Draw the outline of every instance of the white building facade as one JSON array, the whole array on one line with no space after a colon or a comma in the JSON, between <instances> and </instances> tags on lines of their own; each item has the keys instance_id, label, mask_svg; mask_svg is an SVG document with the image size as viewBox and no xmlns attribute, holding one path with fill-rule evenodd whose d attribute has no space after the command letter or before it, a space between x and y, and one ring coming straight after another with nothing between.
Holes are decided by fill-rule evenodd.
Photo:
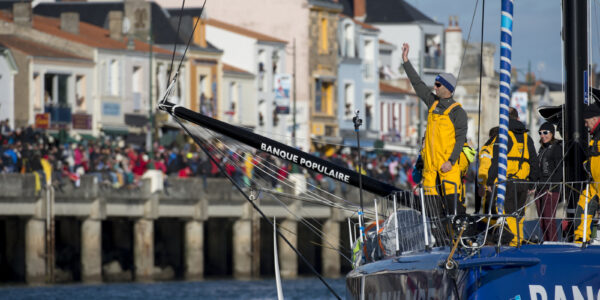
<instances>
[{"instance_id":1,"label":"white building facade","mask_svg":"<svg viewBox=\"0 0 600 300\"><path fill-rule=\"evenodd\" d=\"M243 114L254 114L256 118L255 129L258 133L269 134L276 139L290 144L288 129L288 120L291 114L282 114L277 111L274 88L276 75L284 73L286 57L286 42L270 36L210 18L206 22L206 40L223 51L222 62L246 72L254 76L256 97L244 96L244 104L257 108L249 111L243 111ZM222 102L226 106L232 104L227 98L236 93L234 86L224 86L227 94ZM231 110L231 107L222 107L219 119L228 120L232 116L225 113L242 114ZM246 117L248 122L255 117ZM242 107L241 103L236 107ZM242 88L241 84L237 89Z\"/></svg>"}]
</instances>

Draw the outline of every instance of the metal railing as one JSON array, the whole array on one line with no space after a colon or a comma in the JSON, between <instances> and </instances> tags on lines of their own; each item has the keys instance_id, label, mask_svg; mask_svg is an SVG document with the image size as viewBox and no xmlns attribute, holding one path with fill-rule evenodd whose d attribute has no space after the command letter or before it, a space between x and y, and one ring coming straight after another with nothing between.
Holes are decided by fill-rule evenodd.
<instances>
[{"instance_id":1,"label":"metal railing","mask_svg":"<svg viewBox=\"0 0 600 300\"><path fill-rule=\"evenodd\" d=\"M508 181L507 182L507 190L505 204L505 214L498 215L495 205L495 186L488 189L485 195L484 206L484 212L481 216L490 218L488 229L497 234L487 238L486 243L506 244L509 239L509 245L561 243L579 242L586 243L600 243L596 230L600 221L597 217L598 197L595 193L600 186L599 182L580 182L548 183L516 181ZM514 222L511 227L509 222ZM496 232L492 229L496 227ZM509 235L508 239L505 235Z\"/></svg>"},{"instance_id":2,"label":"metal railing","mask_svg":"<svg viewBox=\"0 0 600 300\"><path fill-rule=\"evenodd\" d=\"M495 205L495 187L490 187L486 193L483 205L484 213L468 214L464 213L464 200L461 193L454 193L446 198L439 196L444 193L440 186L432 187L419 187L412 191L405 191L374 200L374 208L366 215L364 244L357 248L359 242L357 224L352 225L352 219L348 219L351 245L355 252L355 265L413 252L418 252L437 247L447 247L452 245L454 241L459 241L462 248L475 249L484 246L510 246L519 247L526 244L578 243L591 244L600 243L600 237L597 233L600 220L596 215L600 208L597 192L600 188L600 182L533 183L521 181L508 181L504 214L498 214ZM460 188L451 182L443 182L447 189L456 191ZM448 189L448 183L454 187Z\"/></svg>"},{"instance_id":3,"label":"metal railing","mask_svg":"<svg viewBox=\"0 0 600 300\"><path fill-rule=\"evenodd\" d=\"M66 104L46 104L44 107L44 112L50 114L50 123L72 123L72 110L70 105Z\"/></svg>"},{"instance_id":4,"label":"metal railing","mask_svg":"<svg viewBox=\"0 0 600 300\"><path fill-rule=\"evenodd\" d=\"M452 227L453 221L456 216L456 209L448 206L437 193L441 186L434 187L419 187L415 190L398 192L387 197L374 199L374 208L366 216L370 219L365 225L365 234L364 243L358 247L362 255L355 255L355 265L398 255L422 251L438 247L449 247L452 243L452 235L454 231ZM357 249L357 243L360 243L360 239L357 235L357 224L352 225L352 221L349 217L348 222L350 233L350 242L353 249ZM458 203L459 194L455 193L456 197L452 198L455 207ZM455 192L457 187L454 185Z\"/></svg>"}]
</instances>

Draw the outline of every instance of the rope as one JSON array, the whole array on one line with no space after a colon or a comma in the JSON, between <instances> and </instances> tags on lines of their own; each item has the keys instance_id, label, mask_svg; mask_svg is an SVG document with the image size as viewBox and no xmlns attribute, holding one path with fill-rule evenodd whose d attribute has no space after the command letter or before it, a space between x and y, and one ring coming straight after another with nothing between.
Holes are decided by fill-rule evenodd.
<instances>
[{"instance_id":1,"label":"rope","mask_svg":"<svg viewBox=\"0 0 600 300\"><path fill-rule=\"evenodd\" d=\"M484 27L485 21L484 23L485 9L485 0L483 0L482 3L481 39L480 54L480 67L479 82L478 117L477 141L477 147L478 153L480 150L481 122L481 113L482 91L483 64L483 51L484 31ZM478 183L476 183L474 186L474 194L476 198L477 196ZM476 170L479 170L480 159L478 158L476 161Z\"/></svg>"},{"instance_id":2,"label":"rope","mask_svg":"<svg viewBox=\"0 0 600 300\"><path fill-rule=\"evenodd\" d=\"M239 185L227 173L224 169L214 158L206 148L197 137L192 134L189 130L174 114L173 117L176 121L184 130L187 134L191 136L196 143L205 153L211 160L230 181L234 186L246 199L259 214L272 226L274 226L272 222L262 211L249 197ZM289 241L279 230L276 230L277 233L285 242L301 259L319 279L330 291L336 298L341 300L341 298L308 261Z\"/></svg>"},{"instance_id":3,"label":"rope","mask_svg":"<svg viewBox=\"0 0 600 300\"><path fill-rule=\"evenodd\" d=\"M173 69L173 65L176 51L177 42L179 37L175 36L174 38L172 58L170 64L167 80L168 83L171 79L171 74ZM181 32L180 31L182 17L185 4L185 0L183 0L178 21L177 33Z\"/></svg>"},{"instance_id":4,"label":"rope","mask_svg":"<svg viewBox=\"0 0 600 300\"><path fill-rule=\"evenodd\" d=\"M320 237L324 240L332 247L333 247L327 240L327 235L321 230L309 222L304 218L292 212L286 204L275 196L273 193L269 195L278 202L287 212L298 220L307 227L315 234ZM261 189L265 190L267 189L260 184L255 180L250 179L253 183L260 187ZM239 171L241 168L235 162L234 160L231 160ZM218 149L214 149L222 154L225 158L227 155ZM338 251L339 254L345 258L350 261L341 251ZM228 146L221 141L217 137L213 137L224 145L229 148ZM273 176L278 181L287 185L289 184L284 181L280 180ZM317 221L317 220L311 217L314 222L320 225L323 225ZM210 134L212 133L208 129L202 128ZM344 209L343 207L339 207L337 208ZM304 208L300 207L301 211ZM244 157L245 161L247 159ZM273 175L266 173L269 175Z\"/></svg>"},{"instance_id":5,"label":"rope","mask_svg":"<svg viewBox=\"0 0 600 300\"><path fill-rule=\"evenodd\" d=\"M477 0L475 6L470 26L469 25L469 30L466 42L467 47L463 50L463 56L462 54L461 64L459 68L459 72L457 75L457 87L459 81L462 68L465 58L467 49L471 34L474 21L476 14L479 1L480 0Z\"/></svg>"}]
</instances>

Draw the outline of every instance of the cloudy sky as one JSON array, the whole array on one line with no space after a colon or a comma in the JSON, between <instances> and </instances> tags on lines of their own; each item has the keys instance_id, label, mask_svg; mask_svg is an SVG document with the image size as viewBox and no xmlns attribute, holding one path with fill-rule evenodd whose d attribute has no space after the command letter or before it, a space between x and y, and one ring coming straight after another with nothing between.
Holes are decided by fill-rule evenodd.
<instances>
[{"instance_id":1,"label":"cloudy sky","mask_svg":"<svg viewBox=\"0 0 600 300\"><path fill-rule=\"evenodd\" d=\"M562 73L561 42L560 36L561 24L561 0L556 0L515 0L513 34L513 66L520 70L519 79L522 80L530 62L532 71L536 73L537 78L561 83ZM483 0L405 0L427 15L441 23L448 24L448 16L456 14L459 18L459 24L463 31L463 39L467 38L476 3L479 2L473 23L470 41L478 43L481 39L481 29L482 19L481 12ZM500 35L500 0L485 0L484 41L499 45ZM593 61L600 60L600 33L598 29L598 18L596 12L600 12L600 1L593 0L592 11L592 39L595 50L593 54ZM496 66L499 66L498 47L496 53Z\"/></svg>"}]
</instances>

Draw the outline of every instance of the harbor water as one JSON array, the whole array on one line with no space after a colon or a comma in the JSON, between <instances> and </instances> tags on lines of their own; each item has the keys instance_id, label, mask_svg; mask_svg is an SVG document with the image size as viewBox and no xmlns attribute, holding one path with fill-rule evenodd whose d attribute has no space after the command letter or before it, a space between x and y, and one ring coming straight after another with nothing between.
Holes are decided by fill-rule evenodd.
<instances>
[{"instance_id":1,"label":"harbor water","mask_svg":"<svg viewBox=\"0 0 600 300\"><path fill-rule=\"evenodd\" d=\"M42 286L6 286L0 287L0 299L83 299L87 300L102 299L141 299L145 300L162 299L176 300L177 299L277 299L277 293L274 279L244 281L236 280L208 280L192 282L172 282L134 283L116 283L92 285L77 284ZM303 278L305 279L286 280L282 281L283 292L285 299L336 299L317 278ZM344 278L327 280L327 281L341 297L345 297L345 283Z\"/></svg>"}]
</instances>

